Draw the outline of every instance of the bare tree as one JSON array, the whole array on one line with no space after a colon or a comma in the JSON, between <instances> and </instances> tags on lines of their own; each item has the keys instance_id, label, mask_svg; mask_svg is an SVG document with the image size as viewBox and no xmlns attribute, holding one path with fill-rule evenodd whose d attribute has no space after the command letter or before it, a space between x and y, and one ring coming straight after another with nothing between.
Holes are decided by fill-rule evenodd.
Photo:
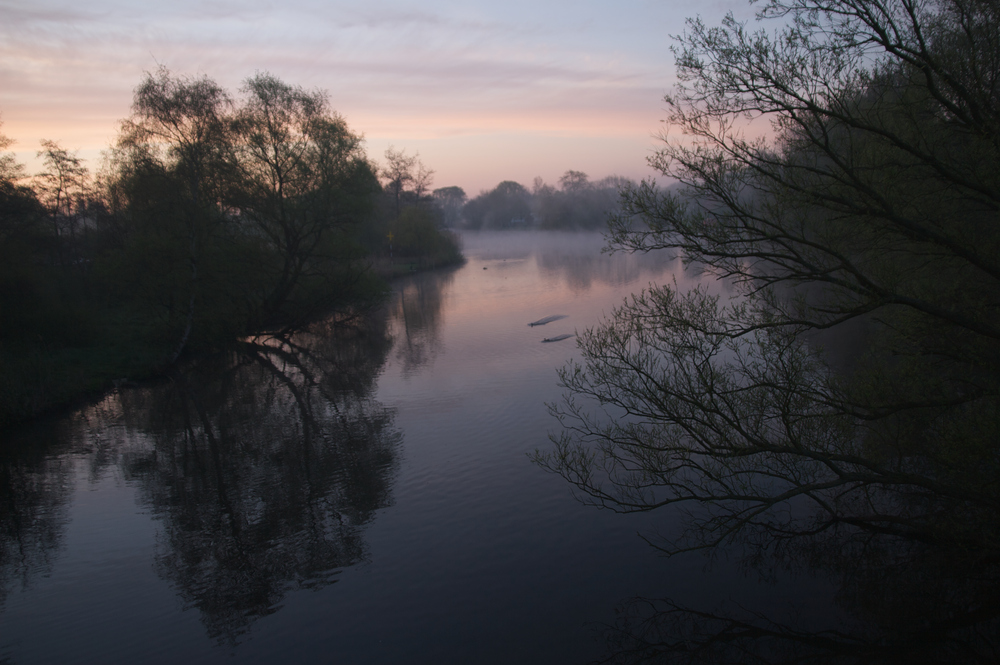
<instances>
[{"instance_id":1,"label":"bare tree","mask_svg":"<svg viewBox=\"0 0 1000 665\"><path fill-rule=\"evenodd\" d=\"M73 205L87 194L89 172L77 155L60 147L57 142L43 139L41 143L44 150L38 151L37 156L42 158L46 169L36 175L40 191L53 216L70 217L73 212Z\"/></svg>"},{"instance_id":2,"label":"bare tree","mask_svg":"<svg viewBox=\"0 0 1000 665\"><path fill-rule=\"evenodd\" d=\"M670 126L683 131L650 161L683 189L665 193L649 182L625 191L624 210L611 224L610 244L616 249L665 252L734 285L738 294L728 302L703 287L687 293L660 286L636 295L602 324L579 336L584 360L561 371L567 399L552 408L565 427L553 452L538 455L539 463L563 475L595 503L623 512L689 506L687 529L656 544L668 553L742 540L763 549L838 534L864 539L896 538L925 543L959 542L975 550L995 552L1000 545L997 445L1000 429L992 415L1000 404L1000 170L1000 17L993 3L958 0L936 2L771 0L758 17L785 21L773 36L728 19L717 29L692 20L676 51L680 83L667 98ZM747 119L771 124L770 136L747 136ZM829 347L850 337L854 345L838 357Z\"/></svg>"},{"instance_id":3,"label":"bare tree","mask_svg":"<svg viewBox=\"0 0 1000 665\"><path fill-rule=\"evenodd\" d=\"M418 200L426 194L432 184L434 171L425 168L419 158L419 153L412 156L405 155L405 151L396 151L392 145L385 152L386 165L380 171L379 175L386 182L385 187L393 198L396 219L400 215L402 201L406 192L412 192Z\"/></svg>"},{"instance_id":4,"label":"bare tree","mask_svg":"<svg viewBox=\"0 0 1000 665\"><path fill-rule=\"evenodd\" d=\"M5 183L13 183L23 176L24 167L16 161L15 155L9 153L0 154L0 182ZM4 135L0 134L0 151L5 150L14 144L14 140Z\"/></svg>"},{"instance_id":5,"label":"bare tree","mask_svg":"<svg viewBox=\"0 0 1000 665\"><path fill-rule=\"evenodd\" d=\"M60 147L58 143L50 140L41 140L43 150L37 152L37 156L43 158L45 170L36 175L36 190L40 193L42 202L46 206L52 226L53 234L58 237L67 233L71 239L75 239L80 214L86 206L86 200L89 193L89 172L77 155ZM57 243L57 249L63 243Z\"/></svg>"}]
</instances>

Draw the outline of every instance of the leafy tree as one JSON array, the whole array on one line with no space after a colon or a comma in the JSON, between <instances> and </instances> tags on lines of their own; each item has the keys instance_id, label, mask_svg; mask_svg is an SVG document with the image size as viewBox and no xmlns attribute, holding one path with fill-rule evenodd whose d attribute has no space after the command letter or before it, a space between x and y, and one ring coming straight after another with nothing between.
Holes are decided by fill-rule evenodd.
<instances>
[{"instance_id":1,"label":"leafy tree","mask_svg":"<svg viewBox=\"0 0 1000 665\"><path fill-rule=\"evenodd\" d=\"M375 297L381 289L357 261L364 252L356 240L358 229L370 216L379 187L374 170L364 155L361 139L330 109L325 94L287 85L269 74L259 74L245 81L242 98L236 101L209 79L181 79L162 69L138 87L132 118L126 122L105 181L112 212L104 229L118 244L109 244L103 263L110 284L128 284L126 297L137 297L152 314L155 327L179 338L170 357L176 359L194 332L203 342L212 343L266 327L296 326L332 307Z\"/></svg>"},{"instance_id":2,"label":"leafy tree","mask_svg":"<svg viewBox=\"0 0 1000 665\"><path fill-rule=\"evenodd\" d=\"M530 199L530 194L525 187L516 182L510 181L503 181L495 188L489 192L484 192L467 203L463 209L463 215L468 226L472 228L501 228L508 227L512 220L527 220L531 218Z\"/></svg>"},{"instance_id":3,"label":"leafy tree","mask_svg":"<svg viewBox=\"0 0 1000 665\"><path fill-rule=\"evenodd\" d=\"M393 244L397 255L406 258L428 257L436 264L452 264L458 262L461 258L456 241L450 233L439 228L436 215L428 207L410 206L405 208L399 218L389 226L393 236Z\"/></svg>"},{"instance_id":4,"label":"leafy tree","mask_svg":"<svg viewBox=\"0 0 1000 665\"><path fill-rule=\"evenodd\" d=\"M606 225L607 216L618 211L619 192L632 183L628 179L618 176L611 176L592 183L584 172L569 170L559 179L560 186L558 190L543 183L539 177L535 183L532 205L535 217L540 227L547 229L596 229Z\"/></svg>"},{"instance_id":5,"label":"leafy tree","mask_svg":"<svg viewBox=\"0 0 1000 665\"><path fill-rule=\"evenodd\" d=\"M591 185L587 174L579 171L569 170L562 175L559 180L561 189L566 192L579 192L588 189Z\"/></svg>"},{"instance_id":6,"label":"leafy tree","mask_svg":"<svg viewBox=\"0 0 1000 665\"><path fill-rule=\"evenodd\" d=\"M584 172L569 170L560 179L560 189L547 184L539 177L535 178L531 192L517 182L504 181L491 191L485 191L464 205L461 212L465 225L471 228L503 228L533 226L544 229L595 229L606 225L607 216L619 209L619 192L632 182L620 176L609 176L593 183Z\"/></svg>"},{"instance_id":7,"label":"leafy tree","mask_svg":"<svg viewBox=\"0 0 1000 665\"><path fill-rule=\"evenodd\" d=\"M247 80L237 100L210 79L176 76L163 68L146 75L135 91L133 106L91 192L87 172L75 154L50 141L43 142L44 171L33 179L37 193L21 183L25 171L10 154L0 154L0 337L1 345L0 426L86 392L100 389L113 377L141 375L174 363L188 347L214 348L255 332L295 329L333 310L354 314L381 299L386 286L367 261L381 191L375 169L364 154L362 141L330 107L324 93L303 91L264 73ZM415 192L422 197L429 184L429 172L422 168L414 174ZM0 151L12 142L0 136Z\"/></svg>"},{"instance_id":8,"label":"leafy tree","mask_svg":"<svg viewBox=\"0 0 1000 665\"><path fill-rule=\"evenodd\" d=\"M537 457L599 505L624 512L686 507L686 529L656 544L667 553L741 542L757 553L877 549L899 559L920 548L954 546L953 556L993 561L1000 548L998 443L1000 439L1000 225L1000 17L994 3L959 0L937 2L770 0L758 16L785 22L775 34L750 30L730 17L715 29L694 20L676 50L679 84L667 98L670 123L686 135L663 148L650 163L684 188L665 192L648 182L624 192L624 210L611 224L610 244L617 249L666 252L734 287L737 295L727 301L708 284L685 293L666 285L637 294L602 324L580 335L583 362L563 368L566 401L552 408L565 427L553 452ZM744 120L772 123L769 135L748 134ZM996 578L986 572L980 583L996 589Z\"/></svg>"},{"instance_id":9,"label":"leafy tree","mask_svg":"<svg viewBox=\"0 0 1000 665\"><path fill-rule=\"evenodd\" d=\"M451 227L457 226L461 217L461 210L467 200L467 196L465 192L461 187L453 186L439 188L433 191L432 195L442 212L443 220L445 225Z\"/></svg>"},{"instance_id":10,"label":"leafy tree","mask_svg":"<svg viewBox=\"0 0 1000 665\"><path fill-rule=\"evenodd\" d=\"M294 313L298 317L316 315L316 307L329 307L338 294L343 293L343 284L330 283L341 267L361 250L352 246L351 231L369 215L378 186L373 169L365 157L361 137L351 132L342 118L331 112L325 94L292 87L267 74L259 74L245 82L246 99L237 114L236 179L230 188L228 200L246 221L252 223L273 262L259 267L269 273L271 285L261 308L266 317L286 319ZM329 297L319 298L319 291L325 290Z\"/></svg>"},{"instance_id":11,"label":"leafy tree","mask_svg":"<svg viewBox=\"0 0 1000 665\"><path fill-rule=\"evenodd\" d=\"M111 159L107 196L119 225L120 240L130 243L111 259L116 268L113 279L120 284L125 273L146 281L152 290L147 298L165 307L170 324L182 309L177 303L186 302L171 358L176 361L192 334L199 295L204 278L203 253L217 238L225 217L217 205L225 192L232 159L232 100L222 88L206 77L195 79L175 77L162 67L154 74L148 74L135 91L131 117L122 123L122 131ZM178 274L182 264L187 263L187 278Z\"/></svg>"}]
</instances>

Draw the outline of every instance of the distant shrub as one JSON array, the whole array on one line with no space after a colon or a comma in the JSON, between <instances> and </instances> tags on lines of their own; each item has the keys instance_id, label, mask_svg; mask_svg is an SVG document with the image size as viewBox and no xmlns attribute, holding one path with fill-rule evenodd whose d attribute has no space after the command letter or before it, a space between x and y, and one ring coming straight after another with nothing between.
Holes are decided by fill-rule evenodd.
<instances>
[{"instance_id":1,"label":"distant shrub","mask_svg":"<svg viewBox=\"0 0 1000 665\"><path fill-rule=\"evenodd\" d=\"M393 251L396 256L407 258L422 257L431 265L444 265L461 261L461 254L456 237L450 232L439 228L436 216L431 210L421 206L411 206L402 210L400 216L390 227L393 235Z\"/></svg>"}]
</instances>

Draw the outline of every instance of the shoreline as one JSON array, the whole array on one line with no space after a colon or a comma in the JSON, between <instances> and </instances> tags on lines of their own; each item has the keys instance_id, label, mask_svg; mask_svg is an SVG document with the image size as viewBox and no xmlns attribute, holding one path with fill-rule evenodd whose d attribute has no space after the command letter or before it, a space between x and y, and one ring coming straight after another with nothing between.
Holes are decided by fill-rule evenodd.
<instances>
[{"instance_id":1,"label":"shoreline","mask_svg":"<svg viewBox=\"0 0 1000 665\"><path fill-rule=\"evenodd\" d=\"M168 344L160 346L127 333L123 335L108 335L95 344L46 349L27 345L12 345L0 350L0 436L4 436L24 427L28 427L49 416L75 409L99 399L122 385L162 378L179 363L165 363L170 351ZM467 259L461 254L458 260L437 257L395 258L381 257L371 260L371 270L389 286L394 280L422 272L461 266ZM207 354L210 350L198 350L181 355L181 361ZM230 340L214 349L219 352L236 343ZM106 326L111 329L118 327L110 321Z\"/></svg>"}]
</instances>

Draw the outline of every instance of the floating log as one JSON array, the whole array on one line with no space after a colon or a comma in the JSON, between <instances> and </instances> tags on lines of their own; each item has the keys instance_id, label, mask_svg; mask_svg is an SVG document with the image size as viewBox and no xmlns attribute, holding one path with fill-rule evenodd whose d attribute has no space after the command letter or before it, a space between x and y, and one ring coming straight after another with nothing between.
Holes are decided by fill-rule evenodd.
<instances>
[{"instance_id":1,"label":"floating log","mask_svg":"<svg viewBox=\"0 0 1000 665\"><path fill-rule=\"evenodd\" d=\"M567 315L552 315L527 324L531 327L543 325L560 319L567 318Z\"/></svg>"},{"instance_id":2,"label":"floating log","mask_svg":"<svg viewBox=\"0 0 1000 665\"><path fill-rule=\"evenodd\" d=\"M564 334L556 336L549 338L545 338L541 341L544 343L560 341L575 336L572 334Z\"/></svg>"}]
</instances>

